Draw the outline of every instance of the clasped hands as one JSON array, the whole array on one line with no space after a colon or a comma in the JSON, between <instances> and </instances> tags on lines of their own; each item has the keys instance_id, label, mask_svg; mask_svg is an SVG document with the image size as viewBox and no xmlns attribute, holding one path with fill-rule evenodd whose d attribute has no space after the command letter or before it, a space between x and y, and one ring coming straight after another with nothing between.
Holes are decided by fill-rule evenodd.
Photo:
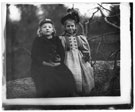
<instances>
[{"instance_id":1,"label":"clasped hands","mask_svg":"<svg viewBox=\"0 0 135 112\"><path fill-rule=\"evenodd\" d=\"M62 63L58 62L49 62L43 61L42 64L46 66L55 67L60 65Z\"/></svg>"}]
</instances>

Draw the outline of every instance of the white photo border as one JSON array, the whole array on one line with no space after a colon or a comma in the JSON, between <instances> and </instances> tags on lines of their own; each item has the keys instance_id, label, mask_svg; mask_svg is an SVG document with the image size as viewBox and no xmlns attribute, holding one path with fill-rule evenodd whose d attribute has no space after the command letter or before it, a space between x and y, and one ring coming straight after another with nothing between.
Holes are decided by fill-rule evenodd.
<instances>
[{"instance_id":1,"label":"white photo border","mask_svg":"<svg viewBox=\"0 0 135 112\"><path fill-rule=\"evenodd\" d=\"M90 106L99 105L120 105L131 104L132 102L132 95L131 95L133 91L132 90L132 82L131 78L132 73L131 69L132 65L131 66L132 61L131 56L131 40L130 23L130 19L131 15L129 3L120 3L121 19L120 27L121 25L121 38L120 36L121 44L121 55L120 76L121 96L111 97L107 96L103 97L83 97L65 98L44 98L40 99L36 98L25 98L7 99L6 96L6 84L5 82L3 86L2 84L2 99L3 105L41 105L39 106L48 105L48 106L51 105L57 106L62 105L60 106L69 105L75 106L79 105L83 106L84 105L92 105ZM2 55L5 51L4 33L6 16L5 11L5 3L2 3L2 19L2 34L1 32L2 38ZM7 72L5 70L4 72L5 68L3 68L3 73ZM6 82L6 81L3 76L3 81ZM4 58L1 58L5 61L4 57L2 56ZM4 64L3 67L5 67Z\"/></svg>"}]
</instances>

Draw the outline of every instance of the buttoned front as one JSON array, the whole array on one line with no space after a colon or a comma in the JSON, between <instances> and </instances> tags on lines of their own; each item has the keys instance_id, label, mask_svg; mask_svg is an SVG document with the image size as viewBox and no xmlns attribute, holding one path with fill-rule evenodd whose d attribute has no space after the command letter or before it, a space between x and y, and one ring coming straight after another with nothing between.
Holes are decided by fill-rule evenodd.
<instances>
[{"instance_id":1,"label":"buttoned front","mask_svg":"<svg viewBox=\"0 0 135 112\"><path fill-rule=\"evenodd\" d=\"M85 56L86 57L89 59L90 53L90 49L89 44L85 36L79 35L80 36L74 35L66 35L61 37L62 44L65 50L65 57L64 62L65 64L69 69L72 73L75 80L77 92L77 94L82 94L86 95L90 94L90 92L94 86L94 80L93 69L90 64L89 61L89 60L84 60Z\"/></svg>"},{"instance_id":2,"label":"buttoned front","mask_svg":"<svg viewBox=\"0 0 135 112\"><path fill-rule=\"evenodd\" d=\"M68 36L69 42L70 47L69 45L70 49L71 50L79 49L78 48L76 37L72 36L70 36L69 38Z\"/></svg>"}]
</instances>

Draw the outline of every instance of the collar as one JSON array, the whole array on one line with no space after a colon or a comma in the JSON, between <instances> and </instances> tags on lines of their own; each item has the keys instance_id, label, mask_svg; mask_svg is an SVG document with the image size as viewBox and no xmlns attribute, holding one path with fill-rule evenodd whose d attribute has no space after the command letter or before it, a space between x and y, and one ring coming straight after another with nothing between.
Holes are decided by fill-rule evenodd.
<instances>
[{"instance_id":1,"label":"collar","mask_svg":"<svg viewBox=\"0 0 135 112\"><path fill-rule=\"evenodd\" d=\"M66 32L65 33L64 31L63 36L77 36L77 34L76 33L72 34L70 34Z\"/></svg>"}]
</instances>

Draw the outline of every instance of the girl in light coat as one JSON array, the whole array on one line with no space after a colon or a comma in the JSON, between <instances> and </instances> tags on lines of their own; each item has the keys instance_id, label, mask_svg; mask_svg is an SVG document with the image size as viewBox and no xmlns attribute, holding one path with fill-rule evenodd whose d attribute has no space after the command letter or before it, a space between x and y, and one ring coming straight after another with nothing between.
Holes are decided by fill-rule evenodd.
<instances>
[{"instance_id":1,"label":"girl in light coat","mask_svg":"<svg viewBox=\"0 0 135 112\"><path fill-rule=\"evenodd\" d=\"M61 19L61 23L63 24L65 32L64 33L60 38L62 42L62 44L65 50L65 57L64 62L68 68L69 68L72 73L75 80L76 86L76 91L77 95L86 96L84 95L89 95L93 87L94 89L94 81L93 68L91 67L90 60L91 60L90 47L88 42L85 36L83 35L78 35L76 34L77 30L77 26L79 22L79 16L75 14L69 13L71 14L68 14Z\"/></svg>"}]
</instances>

